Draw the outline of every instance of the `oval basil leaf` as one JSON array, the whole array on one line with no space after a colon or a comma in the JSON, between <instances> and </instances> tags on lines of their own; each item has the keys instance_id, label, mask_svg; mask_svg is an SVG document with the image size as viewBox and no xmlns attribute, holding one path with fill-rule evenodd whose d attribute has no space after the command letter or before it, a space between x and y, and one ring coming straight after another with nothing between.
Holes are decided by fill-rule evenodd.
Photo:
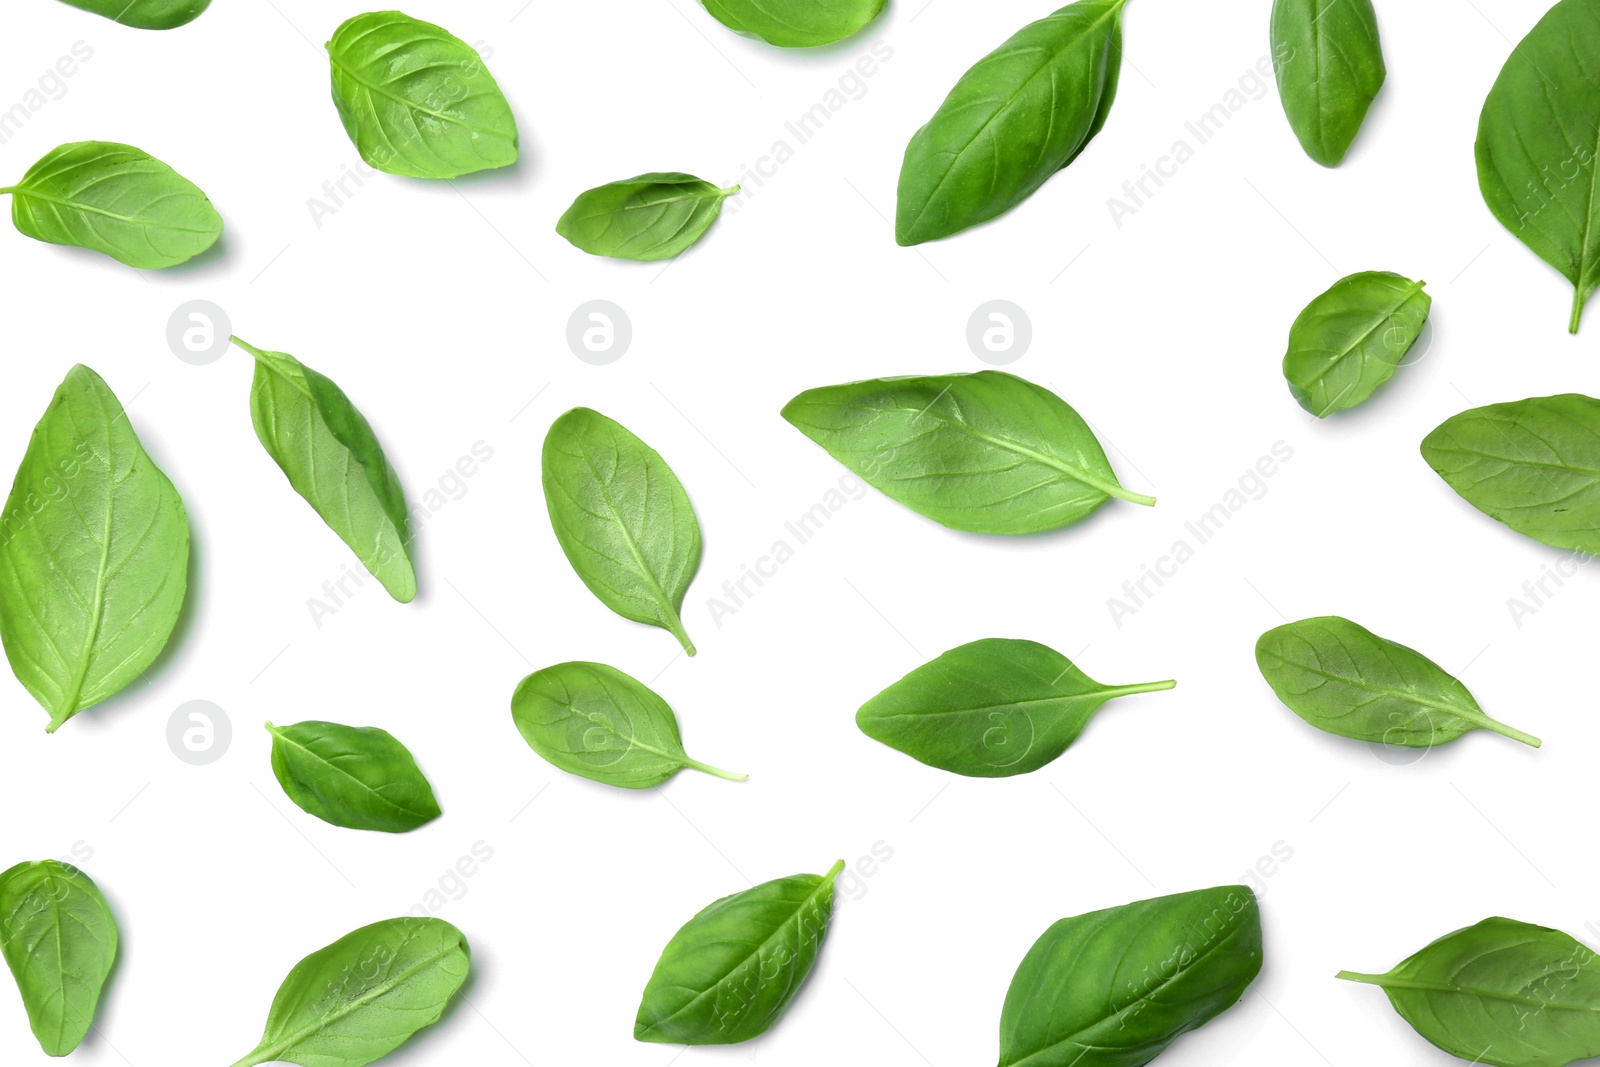
<instances>
[{"instance_id":1,"label":"oval basil leaf","mask_svg":"<svg viewBox=\"0 0 1600 1067\"><path fill-rule=\"evenodd\" d=\"M0 636L15 676L51 714L50 733L79 712L114 695L149 668L165 646L180 616L187 585L190 537L186 511L176 488L144 451L115 395L93 370L78 364L68 374L33 432L0 520Z\"/></svg>"},{"instance_id":2,"label":"oval basil leaf","mask_svg":"<svg viewBox=\"0 0 1600 1067\"><path fill-rule=\"evenodd\" d=\"M1381 986L1395 1009L1426 1041L1458 1057L1494 1067L1556 1067L1600 1056L1600 979L1595 952L1564 932L1495 916L1438 939L1381 976L1341 970L1337 978Z\"/></svg>"},{"instance_id":3,"label":"oval basil leaf","mask_svg":"<svg viewBox=\"0 0 1600 1067\"><path fill-rule=\"evenodd\" d=\"M331 60L333 99L348 135L368 164L385 173L418 178L449 178L510 165L518 159L518 133L511 107L473 47L439 27L392 10L357 15L340 26L326 46Z\"/></svg>"},{"instance_id":4,"label":"oval basil leaf","mask_svg":"<svg viewBox=\"0 0 1600 1067\"><path fill-rule=\"evenodd\" d=\"M1600 108L1600 4L1595 0L1562 0L1556 3L1512 52L1485 101L1478 129L1476 156L1480 191L1493 214L1512 234L1567 278L1575 288L1569 327L1576 334L1586 302L1600 284L1600 189L1595 185Z\"/></svg>"},{"instance_id":5,"label":"oval basil leaf","mask_svg":"<svg viewBox=\"0 0 1600 1067\"><path fill-rule=\"evenodd\" d=\"M335 826L400 834L420 827L442 814L430 785L407 748L386 731L372 727L356 728L328 722L309 721L285 727L266 725L273 738L271 761L275 776L290 799L304 811Z\"/></svg>"},{"instance_id":6,"label":"oval basil leaf","mask_svg":"<svg viewBox=\"0 0 1600 1067\"><path fill-rule=\"evenodd\" d=\"M1421 653L1372 633L1349 619L1332 616L1305 619L1272 629L1261 636L1256 647L1257 666L1280 700L1304 720L1327 732L1352 739L1416 748L1427 748L1450 742L1473 730L1487 729L1538 748L1541 740L1488 717L1465 686Z\"/></svg>"},{"instance_id":7,"label":"oval basil leaf","mask_svg":"<svg viewBox=\"0 0 1600 1067\"><path fill-rule=\"evenodd\" d=\"M557 419L546 436L542 458L542 482L548 510L557 540L580 579L601 602L624 618L670 630L691 657L696 651L680 620L682 601L698 567L702 544L700 527L689 499L676 475L657 452L615 421L588 408L575 408Z\"/></svg>"},{"instance_id":8,"label":"oval basil leaf","mask_svg":"<svg viewBox=\"0 0 1600 1067\"><path fill-rule=\"evenodd\" d=\"M15 186L0 188L0 192L13 194L12 219L19 232L38 241L93 250L134 268L159 269L183 263L215 245L223 230L223 220L203 192L167 165L135 147L109 142L87 141L60 145L37 162Z\"/></svg>"},{"instance_id":9,"label":"oval basil leaf","mask_svg":"<svg viewBox=\"0 0 1600 1067\"><path fill-rule=\"evenodd\" d=\"M70 5L103 16L121 24L140 29L163 30L175 28L191 22L207 9L211 0L63 0Z\"/></svg>"},{"instance_id":10,"label":"oval basil leaf","mask_svg":"<svg viewBox=\"0 0 1600 1067\"><path fill-rule=\"evenodd\" d=\"M1375 11L1370 0L1274 0L1270 32L1277 84L1290 125L1308 156L1325 167L1336 167L1342 162L1361 127L1370 106L1385 82L1386 72Z\"/></svg>"},{"instance_id":11,"label":"oval basil leaf","mask_svg":"<svg viewBox=\"0 0 1600 1067\"><path fill-rule=\"evenodd\" d=\"M402 487L368 422L334 382L285 353L260 350L235 337L231 341L252 355L256 361L250 398L252 420L257 437L296 491L356 554L364 566L398 602L410 602L417 591L408 511Z\"/></svg>"},{"instance_id":12,"label":"oval basil leaf","mask_svg":"<svg viewBox=\"0 0 1600 1067\"><path fill-rule=\"evenodd\" d=\"M288 1062L310 1067L363 1067L389 1054L439 1018L470 972L470 949L460 930L438 918L406 916L363 927L302 959L290 972L274 998L261 1044L232 1067L247 1067L270 1062Z\"/></svg>"},{"instance_id":13,"label":"oval basil leaf","mask_svg":"<svg viewBox=\"0 0 1600 1067\"><path fill-rule=\"evenodd\" d=\"M691 175L675 172L657 172L601 186L582 193L557 223L557 232L580 250L596 255L648 262L675 257L696 243L717 219L724 199L738 192L740 187L719 188Z\"/></svg>"},{"instance_id":14,"label":"oval basil leaf","mask_svg":"<svg viewBox=\"0 0 1600 1067\"><path fill-rule=\"evenodd\" d=\"M1258 903L1253 892L1245 886L1225 886L1136 902L1058 921L1038 939L1020 964L1006 996L1001 1016L1000 1067L1135 1067L1151 1061L1184 1034L1204 1024L1236 1003L1259 972L1263 961L1263 944Z\"/></svg>"},{"instance_id":15,"label":"oval basil leaf","mask_svg":"<svg viewBox=\"0 0 1600 1067\"><path fill-rule=\"evenodd\" d=\"M1174 688L1172 680L1124 686L1105 686L1089 678L1066 657L1041 644L1026 640L984 639L955 648L916 669L862 706L856 720L863 733L928 765L972 777L1005 777L1032 772L1058 758L1076 739L1104 702L1117 697Z\"/></svg>"},{"instance_id":16,"label":"oval basil leaf","mask_svg":"<svg viewBox=\"0 0 1600 1067\"><path fill-rule=\"evenodd\" d=\"M1080 0L1024 28L966 72L930 120L913 136L906 150L899 180L895 239L902 245L914 245L949 236L1014 209L1078 156L1105 123L1117 91L1122 51L1122 11L1126 0Z\"/></svg>"},{"instance_id":17,"label":"oval basil leaf","mask_svg":"<svg viewBox=\"0 0 1600 1067\"><path fill-rule=\"evenodd\" d=\"M33 1033L47 1056L66 1056L77 1048L93 1024L97 1007L117 955L119 935L112 913L95 883L83 872L54 860L21 863L0 874L0 948L20 990Z\"/></svg>"},{"instance_id":18,"label":"oval basil leaf","mask_svg":"<svg viewBox=\"0 0 1600 1067\"><path fill-rule=\"evenodd\" d=\"M525 741L539 755L562 770L600 783L639 790L661 784L685 767L726 779L742 782L747 776L723 771L687 757L683 748L678 722L670 706L650 688L625 673L604 664L576 661L541 669L523 679L514 692L511 705L514 720Z\"/></svg>"},{"instance_id":19,"label":"oval basil leaf","mask_svg":"<svg viewBox=\"0 0 1600 1067\"><path fill-rule=\"evenodd\" d=\"M633 1032L638 1041L694 1045L732 1044L756 1038L775 1025L808 977L828 931L834 895L834 880L844 867L841 860L825 875L798 875L771 881L714 902L685 924L666 946L644 992Z\"/></svg>"},{"instance_id":20,"label":"oval basil leaf","mask_svg":"<svg viewBox=\"0 0 1600 1067\"><path fill-rule=\"evenodd\" d=\"M925 517L957 530L982 533L1023 534L1062 528L1085 518L1112 497L1148 506L1156 500L1121 487L1096 437L1076 411L1048 390L1001 371L983 371L971 374L877 379L809 390L792 399L782 412L784 418L868 483Z\"/></svg>"},{"instance_id":21,"label":"oval basil leaf","mask_svg":"<svg viewBox=\"0 0 1600 1067\"><path fill-rule=\"evenodd\" d=\"M1320 418L1361 404L1391 378L1420 335L1431 308L1431 298L1423 290L1425 283L1387 272L1365 272L1346 277L1310 303L1294 322L1282 368L1293 396L1303 408Z\"/></svg>"},{"instance_id":22,"label":"oval basil leaf","mask_svg":"<svg viewBox=\"0 0 1600 1067\"><path fill-rule=\"evenodd\" d=\"M782 47L804 48L830 44L852 36L876 18L886 4L886 0L701 0L709 13L720 22L736 32Z\"/></svg>"},{"instance_id":23,"label":"oval basil leaf","mask_svg":"<svg viewBox=\"0 0 1600 1067\"><path fill-rule=\"evenodd\" d=\"M1546 545L1600 555L1600 400L1575 393L1497 404L1469 410L1446 420L1423 440L1421 450L1425 461L1468 503L1520 533Z\"/></svg>"}]
</instances>

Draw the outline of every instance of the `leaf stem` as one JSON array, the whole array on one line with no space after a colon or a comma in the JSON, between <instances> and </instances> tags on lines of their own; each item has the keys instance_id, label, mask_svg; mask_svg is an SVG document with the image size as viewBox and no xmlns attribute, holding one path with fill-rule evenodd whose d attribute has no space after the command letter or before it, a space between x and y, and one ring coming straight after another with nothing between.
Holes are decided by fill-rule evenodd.
<instances>
[{"instance_id":1,"label":"leaf stem","mask_svg":"<svg viewBox=\"0 0 1600 1067\"><path fill-rule=\"evenodd\" d=\"M57 729L71 718L76 712L70 711L63 711L53 712L51 720L46 729L47 734L53 734Z\"/></svg>"},{"instance_id":2,"label":"leaf stem","mask_svg":"<svg viewBox=\"0 0 1600 1067\"><path fill-rule=\"evenodd\" d=\"M1582 286L1578 285L1575 290L1569 327L1569 333L1578 334L1586 299ZM7 190L0 190L1 193Z\"/></svg>"},{"instance_id":3,"label":"leaf stem","mask_svg":"<svg viewBox=\"0 0 1600 1067\"><path fill-rule=\"evenodd\" d=\"M21 186L8 186L6 187L0 187L0 195L9 194L14 194L23 191Z\"/></svg>"},{"instance_id":4,"label":"leaf stem","mask_svg":"<svg viewBox=\"0 0 1600 1067\"><path fill-rule=\"evenodd\" d=\"M679 641L686 654L690 657L695 656L697 651L693 643L689 637L677 611L669 611L670 631Z\"/></svg>"},{"instance_id":5,"label":"leaf stem","mask_svg":"<svg viewBox=\"0 0 1600 1067\"><path fill-rule=\"evenodd\" d=\"M235 335L230 335L229 340L234 344L253 356L260 359L266 354L261 350L243 340Z\"/></svg>"},{"instance_id":6,"label":"leaf stem","mask_svg":"<svg viewBox=\"0 0 1600 1067\"><path fill-rule=\"evenodd\" d=\"M1133 492L1117 484L1113 484L1105 490L1112 497L1143 506L1153 506L1157 503L1156 497Z\"/></svg>"},{"instance_id":7,"label":"leaf stem","mask_svg":"<svg viewBox=\"0 0 1600 1067\"><path fill-rule=\"evenodd\" d=\"M1361 973L1346 970L1341 970L1335 977L1340 980L1383 986L1386 976Z\"/></svg>"},{"instance_id":8,"label":"leaf stem","mask_svg":"<svg viewBox=\"0 0 1600 1067\"><path fill-rule=\"evenodd\" d=\"M823 878L823 882L826 883L833 880L844 870L845 862L841 859L834 864Z\"/></svg>"},{"instance_id":9,"label":"leaf stem","mask_svg":"<svg viewBox=\"0 0 1600 1067\"><path fill-rule=\"evenodd\" d=\"M1109 698L1137 694L1175 689L1176 680L1166 680L1113 687L1107 690Z\"/></svg>"},{"instance_id":10,"label":"leaf stem","mask_svg":"<svg viewBox=\"0 0 1600 1067\"><path fill-rule=\"evenodd\" d=\"M732 781L745 781L750 777L746 774L738 774L720 769L684 756L684 764L687 768L696 770L721 779Z\"/></svg>"},{"instance_id":11,"label":"leaf stem","mask_svg":"<svg viewBox=\"0 0 1600 1067\"><path fill-rule=\"evenodd\" d=\"M720 197L725 198L736 194L741 191L741 187L738 183L734 185L726 188L719 189L718 193Z\"/></svg>"},{"instance_id":12,"label":"leaf stem","mask_svg":"<svg viewBox=\"0 0 1600 1067\"><path fill-rule=\"evenodd\" d=\"M1492 731L1535 748L1539 748L1543 745L1540 738L1485 716L1485 726Z\"/></svg>"}]
</instances>

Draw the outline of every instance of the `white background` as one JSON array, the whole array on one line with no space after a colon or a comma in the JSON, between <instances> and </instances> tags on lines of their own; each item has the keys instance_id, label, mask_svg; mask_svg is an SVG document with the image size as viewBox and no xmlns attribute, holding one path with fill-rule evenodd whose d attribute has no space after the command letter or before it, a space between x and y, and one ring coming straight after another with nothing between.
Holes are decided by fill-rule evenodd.
<instances>
[{"instance_id":1,"label":"white background","mask_svg":"<svg viewBox=\"0 0 1600 1067\"><path fill-rule=\"evenodd\" d=\"M74 855L111 898L125 947L83 1065L228 1064L255 1045L275 988L297 959L359 925L433 905L472 940L477 970L466 1001L393 1063L668 1065L681 1051L632 1041L633 1012L661 946L698 907L748 884L889 850L893 857L850 881L811 983L772 1034L742 1047L688 1050L681 1062L973 1064L994 1058L999 1011L1013 968L1054 919L1145 897L1240 880L1275 849L1293 854L1259 882L1268 946L1265 971L1241 1004L1164 1055L1168 1066L1453 1062L1409 1031L1376 990L1333 981L1337 969L1383 970L1433 938L1496 913L1600 937L1592 830L1596 573L1581 573L1518 625L1506 602L1563 557L1475 513L1424 465L1417 443L1464 407L1565 391L1600 393L1600 321L1568 337L1569 285L1501 230L1478 196L1471 152L1479 107L1503 61L1545 6L1523 0L1380 2L1389 82L1347 164L1329 172L1306 159L1255 66L1268 53L1268 1L1131 0L1121 93L1105 130L1078 162L1000 222L914 251L895 246L890 224L903 145L970 63L1052 5L1020 0L901 0L855 41L809 54L736 38L690 0L412 2L406 10L482 45L519 118L524 160L514 171L443 184L376 176L318 227L306 203L358 159L329 102L323 40L360 6L303 0L220 0L196 24L167 34L132 31L50 0L17 0L0 44L0 108L17 101L79 40L94 54L0 151L0 177L13 180L56 143L101 138L139 144L205 188L229 226L220 255L158 274L0 232L6 387L0 391L0 469L13 470L54 387L76 360L100 371L187 502L196 543L189 608L168 656L140 684L46 736L46 715L8 675L0 683L0 863ZM956 534L866 491L719 627L706 606L846 473L777 415L802 388L882 375L981 370L964 336L972 310L997 297L1028 311L1034 343L1010 370L1053 387L1097 427L1125 483L1161 497L1155 510L1117 503L1060 535L1010 540ZM371 582L318 628L306 602L353 560L267 459L249 427L247 357L191 367L167 348L167 317L189 299L214 300L251 343L290 352L338 381L372 421L415 506L481 440L494 454L420 530L418 601L402 607ZM864 738L854 709L929 656L988 635L1039 639L1109 683L1177 677L1178 689L1112 703L1067 755L1035 774L997 782L950 777ZM668 634L616 618L580 585L550 533L537 474L547 424L580 403L617 417L667 457L695 500L707 548L683 615L701 654L685 660ZM1489 713L1545 738L1542 752L1482 733L1408 763L1312 729L1276 702L1252 662L1255 637L1284 619L1343 613L1460 671ZM601 659L652 683L677 710L693 756L752 774L742 786L686 772L657 791L629 794L559 774L524 746L507 712L511 689L529 670L574 658ZM1318 423L1293 403L1278 370L1290 322L1338 276L1366 268L1425 278L1435 299L1431 347L1360 411ZM270 774L265 719L383 725L413 749L438 791L445 817L403 837L336 830L291 807ZM554 222L579 190L644 171L677 168L731 183L781 139L794 155L670 269L588 258L555 235ZM1117 626L1106 604L1281 441L1294 455L1154 597ZM568 315L596 297L625 308L635 337L621 361L596 368L567 349ZM195 698L223 707L235 734L221 761L192 767L168 751L168 716ZM784 126L822 100L877 42L893 54L804 146ZM1196 154L1119 229L1106 202L1182 138ZM0 1063L44 1063L10 989L0 990ZM1244 102L1219 136L1199 147L1185 127L1245 80ZM448 872L481 841L494 856L457 885Z\"/></svg>"}]
</instances>

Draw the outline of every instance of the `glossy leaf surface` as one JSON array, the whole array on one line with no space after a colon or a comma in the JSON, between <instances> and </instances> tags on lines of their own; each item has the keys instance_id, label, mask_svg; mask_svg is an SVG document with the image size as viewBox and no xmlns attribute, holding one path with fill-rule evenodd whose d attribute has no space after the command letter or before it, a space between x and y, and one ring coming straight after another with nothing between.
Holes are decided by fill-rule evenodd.
<instances>
[{"instance_id":1,"label":"glossy leaf surface","mask_svg":"<svg viewBox=\"0 0 1600 1067\"><path fill-rule=\"evenodd\" d=\"M739 191L738 185L723 189L693 176L676 172L658 172L604 185L582 193L557 223L557 232L579 249L595 255L641 261L671 259L698 242L719 216L724 199Z\"/></svg>"},{"instance_id":2,"label":"glossy leaf surface","mask_svg":"<svg viewBox=\"0 0 1600 1067\"><path fill-rule=\"evenodd\" d=\"M0 948L20 991L33 1033L47 1056L60 1057L73 1053L93 1025L99 1001L116 959L120 935L111 912L96 884L82 871L54 860L21 863L0 874Z\"/></svg>"},{"instance_id":3,"label":"glossy leaf surface","mask_svg":"<svg viewBox=\"0 0 1600 1067\"><path fill-rule=\"evenodd\" d=\"M720 22L736 32L782 47L803 48L830 44L854 35L876 18L886 4L886 0L701 0L709 13Z\"/></svg>"},{"instance_id":4,"label":"glossy leaf surface","mask_svg":"<svg viewBox=\"0 0 1600 1067\"><path fill-rule=\"evenodd\" d=\"M411 831L437 818L441 812L431 787L409 750L386 731L371 727L356 728L330 722L308 721L283 727L266 724L273 739L271 762L274 774L287 795L299 808L333 825L347 828L395 833Z\"/></svg>"},{"instance_id":5,"label":"glossy leaf surface","mask_svg":"<svg viewBox=\"0 0 1600 1067\"><path fill-rule=\"evenodd\" d=\"M1290 125L1308 156L1326 168L1340 165L1360 130L1371 105L1385 82L1386 73L1376 16L1371 0L1274 0L1270 33L1278 88Z\"/></svg>"},{"instance_id":6,"label":"glossy leaf surface","mask_svg":"<svg viewBox=\"0 0 1600 1067\"><path fill-rule=\"evenodd\" d=\"M1309 304L1293 324L1282 369L1295 400L1306 410L1320 418L1361 404L1392 377L1421 334L1433 301L1423 290L1423 284L1389 272L1365 272L1344 278Z\"/></svg>"},{"instance_id":7,"label":"glossy leaf surface","mask_svg":"<svg viewBox=\"0 0 1600 1067\"><path fill-rule=\"evenodd\" d=\"M175 28L191 22L206 10L211 0L63 0L70 5L105 17L121 24L140 29L163 30Z\"/></svg>"}]
</instances>

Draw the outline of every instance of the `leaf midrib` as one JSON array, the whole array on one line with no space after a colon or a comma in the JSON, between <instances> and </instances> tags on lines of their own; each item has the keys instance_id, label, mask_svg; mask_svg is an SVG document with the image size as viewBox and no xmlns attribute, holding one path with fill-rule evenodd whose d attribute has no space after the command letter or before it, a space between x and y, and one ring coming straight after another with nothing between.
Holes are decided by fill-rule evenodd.
<instances>
[{"instance_id":1,"label":"leaf midrib","mask_svg":"<svg viewBox=\"0 0 1600 1067\"><path fill-rule=\"evenodd\" d=\"M364 793L369 794L388 807L401 814L414 817L424 817L426 812L403 807L389 799L362 780L288 735L285 730L268 726L275 740L281 741L304 753L317 763L348 779L359 787Z\"/></svg>"},{"instance_id":2,"label":"leaf midrib","mask_svg":"<svg viewBox=\"0 0 1600 1067\"><path fill-rule=\"evenodd\" d=\"M1289 664L1298 670L1369 692L1392 697L1447 713L1479 725L1483 728L1493 729L1492 723L1500 725L1481 711L1474 711L1439 700L1422 697L1409 690L1400 690L1352 679L1346 676L1334 674L1319 667L1312 667L1291 659L1279 653L1273 653L1282 663Z\"/></svg>"},{"instance_id":3,"label":"leaf midrib","mask_svg":"<svg viewBox=\"0 0 1600 1067\"><path fill-rule=\"evenodd\" d=\"M27 185L0 188L0 194L10 193L15 196L30 197L91 214L99 215L132 225L193 234L210 234L214 230L185 227L163 222L154 222L116 213L77 201L49 194Z\"/></svg>"},{"instance_id":4,"label":"leaf midrib","mask_svg":"<svg viewBox=\"0 0 1600 1067\"><path fill-rule=\"evenodd\" d=\"M401 106L473 132L505 140L509 140L503 132L477 126L451 114L432 110L368 80L349 65L330 46L328 53L333 64L370 93L384 97Z\"/></svg>"}]
</instances>

